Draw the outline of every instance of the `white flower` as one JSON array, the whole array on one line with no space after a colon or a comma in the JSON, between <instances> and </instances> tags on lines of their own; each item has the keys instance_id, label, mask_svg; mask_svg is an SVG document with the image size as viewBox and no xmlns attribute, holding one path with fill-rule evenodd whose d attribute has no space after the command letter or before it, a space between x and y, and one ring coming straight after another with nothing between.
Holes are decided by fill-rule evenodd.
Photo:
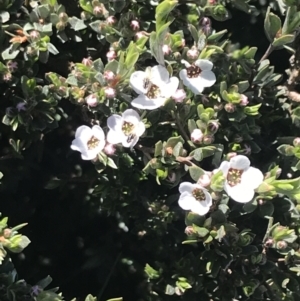
<instances>
[{"instance_id":1,"label":"white flower","mask_svg":"<svg viewBox=\"0 0 300 301\"><path fill-rule=\"evenodd\" d=\"M222 162L219 169L223 172L225 179L224 188L227 193L231 198L237 202L242 203L246 203L252 200L254 196L254 191L263 181L263 176L262 172L258 169L250 166L250 160L246 156L238 155L231 158L229 162L227 161Z\"/></svg>"},{"instance_id":2,"label":"white flower","mask_svg":"<svg viewBox=\"0 0 300 301\"><path fill-rule=\"evenodd\" d=\"M108 118L107 122L108 128L109 126L109 131L107 135L107 141L112 144L122 143L123 146L132 148L136 144L140 137L145 131L145 127L144 123L140 120L140 116L136 111L132 109L128 109L122 113L122 116L114 114Z\"/></svg>"},{"instance_id":3,"label":"white flower","mask_svg":"<svg viewBox=\"0 0 300 301\"><path fill-rule=\"evenodd\" d=\"M91 160L96 158L98 153L104 149L105 143L105 136L103 131L100 126L96 125L91 128L87 126L83 125L83 126L78 127L75 134L75 138L72 142L71 149L81 152L81 156L83 160Z\"/></svg>"},{"instance_id":4,"label":"white flower","mask_svg":"<svg viewBox=\"0 0 300 301\"><path fill-rule=\"evenodd\" d=\"M199 94L203 91L205 87L209 87L213 85L216 81L215 74L211 71L213 67L213 63L208 60L200 59L191 65L187 61L183 60L181 61L187 68L180 71L179 75L184 85L188 87L194 94Z\"/></svg>"},{"instance_id":5,"label":"white flower","mask_svg":"<svg viewBox=\"0 0 300 301\"><path fill-rule=\"evenodd\" d=\"M177 89L179 82L178 78L174 77L170 78L167 69L162 66L158 65L153 67L148 67L145 72L143 71L137 71L132 74L130 78L130 83L134 91L140 95L133 100L131 104L135 107L140 109L144 109L151 110L158 108L164 105L165 101L173 95Z\"/></svg>"},{"instance_id":6,"label":"white flower","mask_svg":"<svg viewBox=\"0 0 300 301\"><path fill-rule=\"evenodd\" d=\"M181 194L178 202L180 207L185 210L189 210L199 215L205 215L209 210L212 204L212 198L208 191L204 188L198 184L194 184L187 182L182 182L179 187L179 191Z\"/></svg>"}]
</instances>

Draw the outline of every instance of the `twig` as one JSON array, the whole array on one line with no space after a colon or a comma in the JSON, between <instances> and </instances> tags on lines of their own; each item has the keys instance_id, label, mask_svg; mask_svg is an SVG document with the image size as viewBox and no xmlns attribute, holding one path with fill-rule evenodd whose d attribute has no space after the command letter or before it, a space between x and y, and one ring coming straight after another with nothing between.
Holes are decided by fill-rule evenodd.
<instances>
[{"instance_id":1,"label":"twig","mask_svg":"<svg viewBox=\"0 0 300 301\"><path fill-rule=\"evenodd\" d=\"M174 114L172 114L175 120L178 127L180 133L186 141L187 143L190 139L186 133L182 125L177 112L171 112Z\"/></svg>"},{"instance_id":2,"label":"twig","mask_svg":"<svg viewBox=\"0 0 300 301\"><path fill-rule=\"evenodd\" d=\"M273 44L270 44L264 55L263 55L258 64L260 64L263 60L267 59L267 58L273 51L275 48L271 45Z\"/></svg>"}]
</instances>

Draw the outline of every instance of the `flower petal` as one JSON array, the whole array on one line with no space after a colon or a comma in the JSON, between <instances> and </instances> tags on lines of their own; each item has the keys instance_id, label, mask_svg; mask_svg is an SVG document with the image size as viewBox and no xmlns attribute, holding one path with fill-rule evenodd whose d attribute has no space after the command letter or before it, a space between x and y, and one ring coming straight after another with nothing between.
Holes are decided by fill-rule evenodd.
<instances>
[{"instance_id":1,"label":"flower petal","mask_svg":"<svg viewBox=\"0 0 300 301\"><path fill-rule=\"evenodd\" d=\"M97 155L99 152L95 150L97 149L92 149L94 150L88 150L88 151L81 154L81 158L84 160L91 160L95 159Z\"/></svg>"},{"instance_id":2,"label":"flower petal","mask_svg":"<svg viewBox=\"0 0 300 301\"><path fill-rule=\"evenodd\" d=\"M184 85L186 85L193 93L197 95L198 94L202 93L202 92L204 88L202 84L202 81L200 77L196 77L198 78L186 78L186 80L183 80Z\"/></svg>"},{"instance_id":3,"label":"flower petal","mask_svg":"<svg viewBox=\"0 0 300 301\"><path fill-rule=\"evenodd\" d=\"M122 131L119 131L109 130L107 134L107 142L109 142L111 144L117 144L122 142L125 136Z\"/></svg>"},{"instance_id":4,"label":"flower petal","mask_svg":"<svg viewBox=\"0 0 300 301\"><path fill-rule=\"evenodd\" d=\"M140 95L136 98L132 100L131 105L139 109L144 109L151 110L156 109L160 107L164 104L165 100L165 98L150 99L144 95Z\"/></svg>"},{"instance_id":5,"label":"flower petal","mask_svg":"<svg viewBox=\"0 0 300 301\"><path fill-rule=\"evenodd\" d=\"M145 126L145 125L142 121L138 123L135 128L135 134L139 137L143 135L146 129Z\"/></svg>"},{"instance_id":6,"label":"flower petal","mask_svg":"<svg viewBox=\"0 0 300 301\"><path fill-rule=\"evenodd\" d=\"M131 123L134 125L138 124L140 122L140 118L139 114L134 110L132 109L128 109L122 113L122 117L124 121Z\"/></svg>"},{"instance_id":7,"label":"flower petal","mask_svg":"<svg viewBox=\"0 0 300 301\"><path fill-rule=\"evenodd\" d=\"M230 197L235 201L241 203L246 203L252 200L254 196L254 190L249 187L250 186L239 184L237 185L232 187L228 185L227 181L225 184L225 190Z\"/></svg>"},{"instance_id":8,"label":"flower petal","mask_svg":"<svg viewBox=\"0 0 300 301\"><path fill-rule=\"evenodd\" d=\"M128 140L128 136L125 136L122 141L122 143L123 147L130 148L132 149L136 144L138 142L139 138L138 136L134 136L132 139Z\"/></svg>"},{"instance_id":9,"label":"flower petal","mask_svg":"<svg viewBox=\"0 0 300 301\"><path fill-rule=\"evenodd\" d=\"M181 194L179 199L178 202L179 206L184 210L190 210L193 205L196 201L189 193L185 192Z\"/></svg>"},{"instance_id":10,"label":"flower petal","mask_svg":"<svg viewBox=\"0 0 300 301\"><path fill-rule=\"evenodd\" d=\"M71 149L76 151L83 152L87 150L87 146L86 143L84 143L81 139L77 138L73 140L71 145Z\"/></svg>"},{"instance_id":11,"label":"flower petal","mask_svg":"<svg viewBox=\"0 0 300 301\"><path fill-rule=\"evenodd\" d=\"M146 77L146 73L143 71L137 71L133 72L130 78L130 84L135 92L139 94L143 94L147 92L147 89L144 88L144 81Z\"/></svg>"},{"instance_id":12,"label":"flower petal","mask_svg":"<svg viewBox=\"0 0 300 301\"><path fill-rule=\"evenodd\" d=\"M193 212L197 214L202 216L206 214L206 212L207 214L210 208L210 206L206 206L203 202L196 201L191 204L192 205L190 209Z\"/></svg>"},{"instance_id":13,"label":"flower petal","mask_svg":"<svg viewBox=\"0 0 300 301\"><path fill-rule=\"evenodd\" d=\"M258 169L253 167L249 167L246 171L244 171L241 177L241 183L250 187L253 189L256 189L263 181L263 177L264 179L263 173Z\"/></svg>"},{"instance_id":14,"label":"flower petal","mask_svg":"<svg viewBox=\"0 0 300 301\"><path fill-rule=\"evenodd\" d=\"M211 87L216 82L216 78L215 74L211 71L202 71L200 75L201 83L202 86L205 87Z\"/></svg>"},{"instance_id":15,"label":"flower petal","mask_svg":"<svg viewBox=\"0 0 300 301\"><path fill-rule=\"evenodd\" d=\"M84 141L88 141L92 135L92 129L89 127L85 125L81 126L76 129L75 138L78 138L83 140Z\"/></svg>"},{"instance_id":16,"label":"flower petal","mask_svg":"<svg viewBox=\"0 0 300 301\"><path fill-rule=\"evenodd\" d=\"M121 132L122 131L123 119L121 116L114 114L108 118L107 121L107 125L109 128L109 129L117 132Z\"/></svg>"},{"instance_id":17,"label":"flower petal","mask_svg":"<svg viewBox=\"0 0 300 301\"><path fill-rule=\"evenodd\" d=\"M165 83L168 83L169 81L169 77L170 77L168 72L166 68L160 65L158 65L151 68L151 82L159 87Z\"/></svg>"},{"instance_id":18,"label":"flower petal","mask_svg":"<svg viewBox=\"0 0 300 301\"><path fill-rule=\"evenodd\" d=\"M219 169L217 169L215 173L219 171L220 170L222 171L225 177L227 177L228 171L230 167L230 163L227 161L223 161L220 166Z\"/></svg>"},{"instance_id":19,"label":"flower petal","mask_svg":"<svg viewBox=\"0 0 300 301\"><path fill-rule=\"evenodd\" d=\"M162 96L164 96L166 98L170 98L176 91L178 87L179 83L179 79L176 77L171 77L169 82L163 86L162 85L161 90Z\"/></svg>"},{"instance_id":20,"label":"flower petal","mask_svg":"<svg viewBox=\"0 0 300 301\"><path fill-rule=\"evenodd\" d=\"M96 125L92 127L92 131L93 135L101 141L104 141L105 139L105 135L103 129L98 125Z\"/></svg>"},{"instance_id":21,"label":"flower petal","mask_svg":"<svg viewBox=\"0 0 300 301\"><path fill-rule=\"evenodd\" d=\"M197 66L203 71L208 71L212 70L213 67L213 63L211 61L204 59L200 59L196 61L195 64Z\"/></svg>"},{"instance_id":22,"label":"flower petal","mask_svg":"<svg viewBox=\"0 0 300 301\"><path fill-rule=\"evenodd\" d=\"M192 192L194 188L195 190L194 184L193 184L189 182L182 182L179 187L179 192L181 193L188 192L190 195Z\"/></svg>"},{"instance_id":23,"label":"flower petal","mask_svg":"<svg viewBox=\"0 0 300 301\"><path fill-rule=\"evenodd\" d=\"M235 169L244 170L248 169L250 166L250 161L246 156L242 155L237 155L230 159L230 167Z\"/></svg>"}]
</instances>

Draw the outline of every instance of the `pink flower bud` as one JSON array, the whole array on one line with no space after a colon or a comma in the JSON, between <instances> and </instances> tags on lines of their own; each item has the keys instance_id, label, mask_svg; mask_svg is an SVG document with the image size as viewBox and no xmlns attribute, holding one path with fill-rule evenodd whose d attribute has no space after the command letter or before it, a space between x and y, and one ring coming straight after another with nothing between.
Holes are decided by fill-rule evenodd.
<instances>
[{"instance_id":1,"label":"pink flower bud","mask_svg":"<svg viewBox=\"0 0 300 301\"><path fill-rule=\"evenodd\" d=\"M5 230L4 228L3 234L4 238L10 238L12 232L11 229L6 228Z\"/></svg>"},{"instance_id":2,"label":"pink flower bud","mask_svg":"<svg viewBox=\"0 0 300 301\"><path fill-rule=\"evenodd\" d=\"M108 70L106 70L103 75L104 79L109 82L110 81L114 80L115 79L115 75L112 71Z\"/></svg>"},{"instance_id":3,"label":"pink flower bud","mask_svg":"<svg viewBox=\"0 0 300 301\"><path fill-rule=\"evenodd\" d=\"M200 22L199 22L201 26L204 26L211 25L211 21L210 18L206 17L202 17L200 20Z\"/></svg>"},{"instance_id":4,"label":"pink flower bud","mask_svg":"<svg viewBox=\"0 0 300 301\"><path fill-rule=\"evenodd\" d=\"M98 100L96 96L94 95L96 94L92 94L87 97L86 98L86 102L88 106L92 107L96 107L98 104Z\"/></svg>"},{"instance_id":5,"label":"pink flower bud","mask_svg":"<svg viewBox=\"0 0 300 301\"><path fill-rule=\"evenodd\" d=\"M144 31L139 31L141 32L137 32L135 35L136 40L138 40L143 37L147 37L146 36Z\"/></svg>"},{"instance_id":6,"label":"pink flower bud","mask_svg":"<svg viewBox=\"0 0 300 301\"><path fill-rule=\"evenodd\" d=\"M105 87L104 89L105 95L106 97L110 99L110 98L114 98L116 96L116 92L115 89L114 89L111 87Z\"/></svg>"},{"instance_id":7,"label":"pink flower bud","mask_svg":"<svg viewBox=\"0 0 300 301\"><path fill-rule=\"evenodd\" d=\"M103 10L101 6L95 6L93 10L93 14L97 17L99 17L103 15Z\"/></svg>"},{"instance_id":8,"label":"pink flower bud","mask_svg":"<svg viewBox=\"0 0 300 301\"><path fill-rule=\"evenodd\" d=\"M213 134L214 134L218 131L219 127L219 125L217 121L209 121L207 127L208 131Z\"/></svg>"},{"instance_id":9,"label":"pink flower bud","mask_svg":"<svg viewBox=\"0 0 300 301\"><path fill-rule=\"evenodd\" d=\"M111 61L117 57L117 53L113 50L109 50L106 55L106 56L109 62L110 61Z\"/></svg>"},{"instance_id":10,"label":"pink flower bud","mask_svg":"<svg viewBox=\"0 0 300 301\"><path fill-rule=\"evenodd\" d=\"M205 145L209 145L213 143L214 141L215 140L213 135L205 135L203 138L203 142Z\"/></svg>"},{"instance_id":11,"label":"pink flower bud","mask_svg":"<svg viewBox=\"0 0 300 301\"><path fill-rule=\"evenodd\" d=\"M238 155L237 154L236 152L231 152L226 155L226 159L229 160L234 157Z\"/></svg>"},{"instance_id":12,"label":"pink flower bud","mask_svg":"<svg viewBox=\"0 0 300 301\"><path fill-rule=\"evenodd\" d=\"M186 235L190 236L191 235L195 234L195 232L192 226L188 226L184 229L186 230L184 231Z\"/></svg>"},{"instance_id":13,"label":"pink flower bud","mask_svg":"<svg viewBox=\"0 0 300 301\"><path fill-rule=\"evenodd\" d=\"M113 155L115 153L116 149L114 145L113 144L109 144L108 142L104 148L104 152L108 155Z\"/></svg>"},{"instance_id":14,"label":"pink flower bud","mask_svg":"<svg viewBox=\"0 0 300 301\"><path fill-rule=\"evenodd\" d=\"M140 29L140 26L138 21L136 20L132 20L130 23L130 28L131 26L132 30L137 31Z\"/></svg>"},{"instance_id":15,"label":"pink flower bud","mask_svg":"<svg viewBox=\"0 0 300 301\"><path fill-rule=\"evenodd\" d=\"M106 23L111 26L115 24L117 21L115 17L114 16L110 16L106 19Z\"/></svg>"},{"instance_id":16,"label":"pink flower bud","mask_svg":"<svg viewBox=\"0 0 300 301\"><path fill-rule=\"evenodd\" d=\"M32 40L36 40L40 38L40 33L36 30L32 30L30 33L30 37Z\"/></svg>"},{"instance_id":17,"label":"pink flower bud","mask_svg":"<svg viewBox=\"0 0 300 301\"><path fill-rule=\"evenodd\" d=\"M185 47L186 44L185 39L181 39L183 40L180 42L182 42L181 47Z\"/></svg>"},{"instance_id":18,"label":"pink flower bud","mask_svg":"<svg viewBox=\"0 0 300 301\"><path fill-rule=\"evenodd\" d=\"M90 57L86 58L83 58L82 63L84 65L88 67L92 66L93 62Z\"/></svg>"},{"instance_id":19,"label":"pink flower bud","mask_svg":"<svg viewBox=\"0 0 300 301\"><path fill-rule=\"evenodd\" d=\"M199 54L199 52L197 48L195 47L193 47L187 51L187 57L192 60L194 60L198 58Z\"/></svg>"},{"instance_id":20,"label":"pink flower bud","mask_svg":"<svg viewBox=\"0 0 300 301\"><path fill-rule=\"evenodd\" d=\"M280 250L286 249L288 245L287 244L285 241L278 241L276 245L277 250L278 249L282 249Z\"/></svg>"},{"instance_id":21,"label":"pink flower bud","mask_svg":"<svg viewBox=\"0 0 300 301\"><path fill-rule=\"evenodd\" d=\"M242 94L241 93L241 97L240 104L242 106L247 106L248 102L249 104L248 97L246 95Z\"/></svg>"},{"instance_id":22,"label":"pink flower bud","mask_svg":"<svg viewBox=\"0 0 300 301\"><path fill-rule=\"evenodd\" d=\"M231 113L235 112L236 108L234 104L230 103L227 103L224 108L226 112Z\"/></svg>"},{"instance_id":23,"label":"pink flower bud","mask_svg":"<svg viewBox=\"0 0 300 301\"><path fill-rule=\"evenodd\" d=\"M167 45L163 45L162 48L164 55L169 55L171 52L171 48Z\"/></svg>"},{"instance_id":24,"label":"pink flower bud","mask_svg":"<svg viewBox=\"0 0 300 301\"><path fill-rule=\"evenodd\" d=\"M300 137L298 137L293 140L293 144L295 147L300 146Z\"/></svg>"},{"instance_id":25,"label":"pink flower bud","mask_svg":"<svg viewBox=\"0 0 300 301\"><path fill-rule=\"evenodd\" d=\"M205 35L209 35L211 33L212 29L211 24L211 20L209 19L210 18L204 17L200 19L200 26L202 31Z\"/></svg>"},{"instance_id":26,"label":"pink flower bud","mask_svg":"<svg viewBox=\"0 0 300 301\"><path fill-rule=\"evenodd\" d=\"M177 89L175 93L172 96L172 97L175 101L177 103L182 103L185 98L186 98L186 94L185 90L181 89Z\"/></svg>"},{"instance_id":27,"label":"pink flower bud","mask_svg":"<svg viewBox=\"0 0 300 301\"><path fill-rule=\"evenodd\" d=\"M201 143L203 139L203 134L201 130L199 129L194 129L192 133L191 134L191 141L194 143Z\"/></svg>"},{"instance_id":28,"label":"pink flower bud","mask_svg":"<svg viewBox=\"0 0 300 301\"><path fill-rule=\"evenodd\" d=\"M211 176L207 173L203 175L198 179L197 184L201 185L202 187L206 187L210 185L211 181Z\"/></svg>"}]
</instances>

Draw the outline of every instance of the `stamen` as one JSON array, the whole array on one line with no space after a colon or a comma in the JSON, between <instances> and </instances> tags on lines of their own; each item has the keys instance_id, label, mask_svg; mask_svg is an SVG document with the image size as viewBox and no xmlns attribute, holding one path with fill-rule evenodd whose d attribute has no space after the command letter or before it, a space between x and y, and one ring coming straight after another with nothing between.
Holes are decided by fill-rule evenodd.
<instances>
[{"instance_id":1,"label":"stamen","mask_svg":"<svg viewBox=\"0 0 300 301\"><path fill-rule=\"evenodd\" d=\"M90 150L95 149L98 145L100 141L99 139L94 136L93 136L88 140L87 144L88 150Z\"/></svg>"},{"instance_id":2,"label":"stamen","mask_svg":"<svg viewBox=\"0 0 300 301\"><path fill-rule=\"evenodd\" d=\"M198 201L205 201L206 199L206 197L202 189L197 188L193 190L192 193L193 197Z\"/></svg>"},{"instance_id":3,"label":"stamen","mask_svg":"<svg viewBox=\"0 0 300 301\"><path fill-rule=\"evenodd\" d=\"M229 185L230 186L232 187L237 185L237 184L241 183L241 177L243 173L243 170L236 169L232 168L230 168L227 175L227 181Z\"/></svg>"},{"instance_id":4,"label":"stamen","mask_svg":"<svg viewBox=\"0 0 300 301\"><path fill-rule=\"evenodd\" d=\"M191 65L191 66L187 68L187 74L188 78L196 78L200 75L202 71L199 67L195 65Z\"/></svg>"}]
</instances>

